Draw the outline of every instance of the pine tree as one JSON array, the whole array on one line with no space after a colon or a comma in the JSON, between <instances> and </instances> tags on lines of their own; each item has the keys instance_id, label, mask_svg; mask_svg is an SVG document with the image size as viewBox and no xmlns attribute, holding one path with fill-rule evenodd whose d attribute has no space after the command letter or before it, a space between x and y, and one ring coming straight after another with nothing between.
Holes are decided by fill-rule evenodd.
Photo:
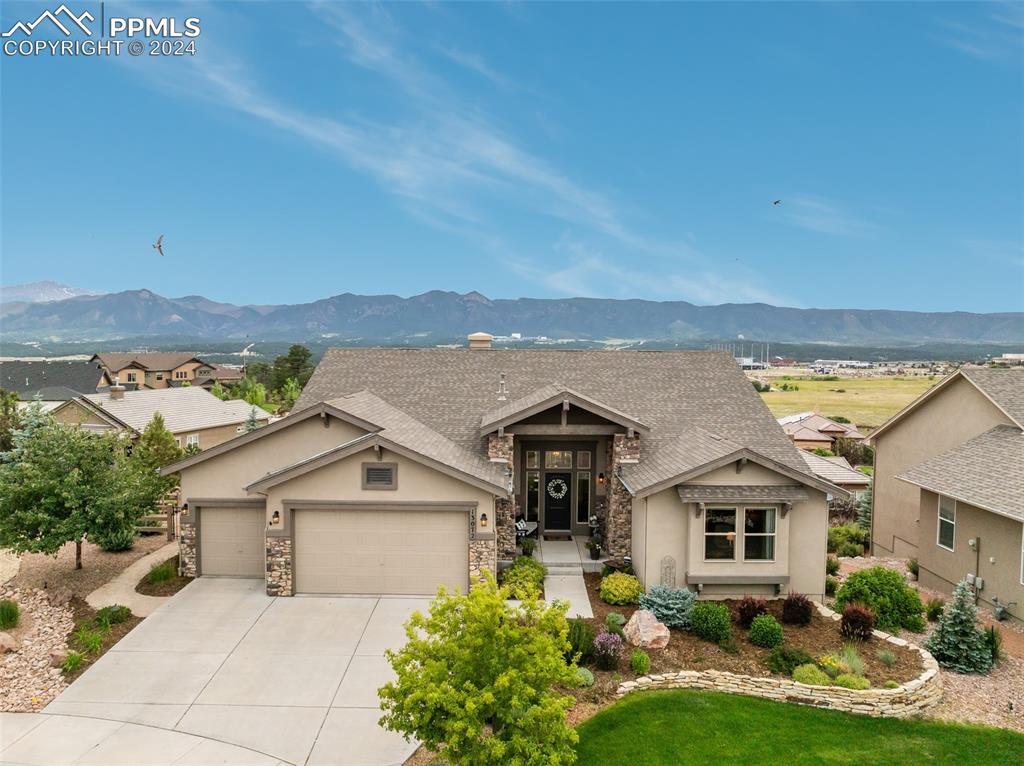
<instances>
[{"instance_id":1,"label":"pine tree","mask_svg":"<svg viewBox=\"0 0 1024 766\"><path fill-rule=\"evenodd\" d=\"M856 513L857 523L863 530L871 530L871 523L873 506L872 493L870 486L868 491L864 492L858 504Z\"/></svg>"},{"instance_id":2,"label":"pine tree","mask_svg":"<svg viewBox=\"0 0 1024 766\"><path fill-rule=\"evenodd\" d=\"M259 429L261 425L258 419L257 410L255 406L253 406L243 426L245 433L250 433Z\"/></svg>"},{"instance_id":3,"label":"pine tree","mask_svg":"<svg viewBox=\"0 0 1024 766\"><path fill-rule=\"evenodd\" d=\"M925 643L925 648L933 655L940 666L962 673L985 673L992 667L992 653L985 640L984 635L977 625L977 610L970 587L965 578L955 587L952 601L945 609L935 631Z\"/></svg>"},{"instance_id":4,"label":"pine tree","mask_svg":"<svg viewBox=\"0 0 1024 766\"><path fill-rule=\"evenodd\" d=\"M44 409L41 398L38 393L32 403L21 413L19 426L14 428L11 433L12 446L10 451L0 454L0 462L15 462L23 458L27 448L36 434L46 426L51 425L54 421L52 415Z\"/></svg>"},{"instance_id":5,"label":"pine tree","mask_svg":"<svg viewBox=\"0 0 1024 766\"><path fill-rule=\"evenodd\" d=\"M132 455L133 460L146 469L154 473L164 466L174 462L180 458L183 453L172 433L166 428L165 421L161 413L156 412L151 420L147 425L133 450ZM161 483L168 491L178 484L177 476L161 477Z\"/></svg>"},{"instance_id":6,"label":"pine tree","mask_svg":"<svg viewBox=\"0 0 1024 766\"><path fill-rule=\"evenodd\" d=\"M19 397L13 392L8 392L0 387L0 454L10 451L13 447L13 432L21 426L21 417L18 406Z\"/></svg>"}]
</instances>

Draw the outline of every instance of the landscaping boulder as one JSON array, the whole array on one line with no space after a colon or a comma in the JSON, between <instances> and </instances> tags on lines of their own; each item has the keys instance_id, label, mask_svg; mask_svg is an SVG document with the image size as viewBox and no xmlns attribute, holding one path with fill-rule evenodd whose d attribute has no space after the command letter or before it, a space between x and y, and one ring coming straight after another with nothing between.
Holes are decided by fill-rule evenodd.
<instances>
[{"instance_id":1,"label":"landscaping boulder","mask_svg":"<svg viewBox=\"0 0 1024 766\"><path fill-rule=\"evenodd\" d=\"M11 652L16 652L20 647L20 643L12 636L6 632L0 632L0 654Z\"/></svg>"},{"instance_id":2,"label":"landscaping boulder","mask_svg":"<svg viewBox=\"0 0 1024 766\"><path fill-rule=\"evenodd\" d=\"M657 620L652 612L640 609L636 611L624 627L623 631L628 643L638 647L648 649L662 649L669 643L670 633L668 627Z\"/></svg>"},{"instance_id":3,"label":"landscaping boulder","mask_svg":"<svg viewBox=\"0 0 1024 766\"><path fill-rule=\"evenodd\" d=\"M60 649L54 649L49 652L50 662L51 666L56 667L62 667L67 658L68 654L66 650Z\"/></svg>"}]
</instances>

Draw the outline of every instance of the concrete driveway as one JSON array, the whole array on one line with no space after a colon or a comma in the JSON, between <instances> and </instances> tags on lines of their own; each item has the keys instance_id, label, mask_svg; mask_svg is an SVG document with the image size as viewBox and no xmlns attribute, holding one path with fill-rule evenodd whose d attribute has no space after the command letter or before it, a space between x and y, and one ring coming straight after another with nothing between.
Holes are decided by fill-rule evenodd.
<instances>
[{"instance_id":1,"label":"concrete driveway","mask_svg":"<svg viewBox=\"0 0 1024 766\"><path fill-rule=\"evenodd\" d=\"M258 580L201 578L196 580L140 624L37 716L0 718L0 764L119 763L160 766L213 763L312 766L379 766L402 763L416 747L376 725L380 714L376 690L392 676L383 650L400 647L405 641L403 625L413 611L427 608L428 598L320 597L269 598ZM215 745L213 760L202 760Z\"/></svg>"}]
</instances>

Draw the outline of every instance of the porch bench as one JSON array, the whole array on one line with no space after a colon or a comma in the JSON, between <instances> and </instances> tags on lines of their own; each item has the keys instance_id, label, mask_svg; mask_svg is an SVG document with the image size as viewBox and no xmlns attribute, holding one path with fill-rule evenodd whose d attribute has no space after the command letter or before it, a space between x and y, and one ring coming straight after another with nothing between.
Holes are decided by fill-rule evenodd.
<instances>
[{"instance_id":1,"label":"porch bench","mask_svg":"<svg viewBox=\"0 0 1024 766\"><path fill-rule=\"evenodd\" d=\"M686 572L685 579L687 585L696 585L699 593L705 585L774 585L776 596L781 593L783 586L788 585L790 579L789 575L740 575L706 574Z\"/></svg>"}]
</instances>

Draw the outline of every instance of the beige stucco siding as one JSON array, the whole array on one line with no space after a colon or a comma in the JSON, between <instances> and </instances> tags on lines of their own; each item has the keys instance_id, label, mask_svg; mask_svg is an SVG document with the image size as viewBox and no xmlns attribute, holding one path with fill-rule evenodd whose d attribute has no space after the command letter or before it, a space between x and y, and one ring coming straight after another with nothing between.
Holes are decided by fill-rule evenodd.
<instances>
[{"instance_id":1,"label":"beige stucco siding","mask_svg":"<svg viewBox=\"0 0 1024 766\"><path fill-rule=\"evenodd\" d=\"M267 512L269 521L274 511L285 512L285 500L384 503L391 502L477 502L477 524L480 531L493 532L495 518L492 494L434 469L385 449L381 450L381 462L397 464L397 488L393 490L368 490L362 488L362 463L377 463L376 453L368 449L267 489ZM483 529L480 516L487 514L487 527Z\"/></svg>"},{"instance_id":2,"label":"beige stucco siding","mask_svg":"<svg viewBox=\"0 0 1024 766\"><path fill-rule=\"evenodd\" d=\"M982 602L990 607L994 596L1002 602L1017 602L1009 611L1015 619L1024 621L1024 586L1020 582L1021 571L1022 522L983 510L962 502L956 502L953 552L937 545L938 495L920 489L920 521L921 543L918 553L921 586L950 595L954 585L969 573L979 574L986 581L979 597ZM977 554L969 544L970 539L980 540L980 549Z\"/></svg>"},{"instance_id":3,"label":"beige stucco siding","mask_svg":"<svg viewBox=\"0 0 1024 766\"><path fill-rule=\"evenodd\" d=\"M918 510L920 505L918 488L896 478L898 474L930 458L942 453L999 424L1009 422L1005 415L967 380L959 378L940 390L877 437L876 442L872 542L876 554L902 557L914 555L918 549Z\"/></svg>"},{"instance_id":4,"label":"beige stucco siding","mask_svg":"<svg viewBox=\"0 0 1024 766\"><path fill-rule=\"evenodd\" d=\"M269 473L352 440L363 433L361 429L334 418L328 418L329 427L325 428L320 418L313 417L257 439L185 469L181 474L181 493L183 502L191 498L248 498L244 487Z\"/></svg>"},{"instance_id":5,"label":"beige stucco siding","mask_svg":"<svg viewBox=\"0 0 1024 766\"><path fill-rule=\"evenodd\" d=\"M775 554L774 561L743 561L742 533L736 541L736 561L704 561L704 515L696 516L695 504L684 504L673 486L647 498L644 513L634 519L634 551L638 541L642 541L643 561L639 563L638 574L647 586L660 583L662 562L667 555L675 559L677 584L684 585L687 571L699 575L734 576L738 579L751 575L789 575L788 589L821 599L824 590L827 525L826 499L824 493L807 486L808 500L794 504L790 512L782 518L781 507L777 505ZM687 483L707 485L788 485L794 483L792 479L758 465L749 463L741 472L737 472L734 464L713 471ZM772 591L771 586L740 585L718 585L705 587L705 595L717 597ZM751 504L747 507L765 507L764 504ZM742 512L737 526L742 525Z\"/></svg>"},{"instance_id":6,"label":"beige stucco siding","mask_svg":"<svg viewBox=\"0 0 1024 766\"><path fill-rule=\"evenodd\" d=\"M72 400L61 406L53 412L54 417L57 422L69 425L85 425L108 429L113 427L109 422L101 418L94 412L84 407L76 401Z\"/></svg>"},{"instance_id":7,"label":"beige stucco siding","mask_svg":"<svg viewBox=\"0 0 1024 766\"><path fill-rule=\"evenodd\" d=\"M194 434L199 436L198 446L205 450L228 441L240 435L238 429L243 423L238 423L204 429L190 430L183 430L174 434L179 440L180 446L185 447L187 443L187 437ZM260 421L261 425L265 425L268 421L264 420Z\"/></svg>"}]
</instances>

